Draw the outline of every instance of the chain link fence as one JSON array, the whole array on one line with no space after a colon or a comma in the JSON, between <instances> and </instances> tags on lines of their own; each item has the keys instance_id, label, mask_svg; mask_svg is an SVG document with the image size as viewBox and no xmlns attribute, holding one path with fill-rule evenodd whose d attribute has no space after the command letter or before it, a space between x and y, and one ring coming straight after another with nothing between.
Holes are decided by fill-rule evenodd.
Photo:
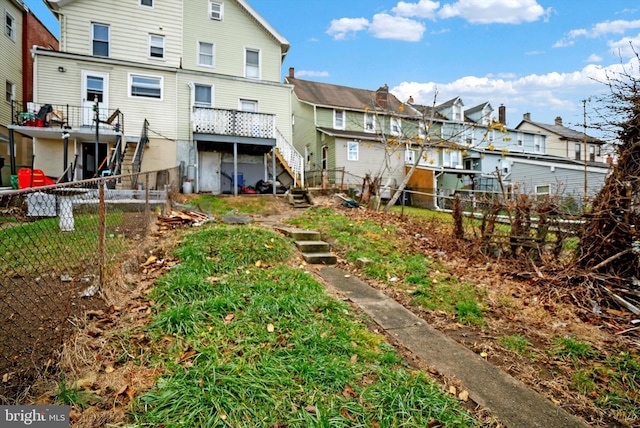
<instances>
[{"instance_id":1,"label":"chain link fence","mask_svg":"<svg viewBox=\"0 0 640 428\"><path fill-rule=\"evenodd\" d=\"M179 189L180 168L37 187L0 193L0 346L0 402L12 402L32 384L34 378L54 362L56 352L60 350L71 317L104 304L100 296L101 287L116 271L116 267L126 259L129 251L138 246L149 230L153 212L162 212L170 205L171 195Z\"/></svg>"}]
</instances>

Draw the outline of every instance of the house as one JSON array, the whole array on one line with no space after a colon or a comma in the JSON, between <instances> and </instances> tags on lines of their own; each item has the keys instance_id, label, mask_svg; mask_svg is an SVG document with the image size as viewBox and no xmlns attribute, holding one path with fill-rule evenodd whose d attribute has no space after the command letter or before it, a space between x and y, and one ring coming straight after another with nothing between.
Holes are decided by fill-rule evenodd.
<instances>
[{"instance_id":1,"label":"house","mask_svg":"<svg viewBox=\"0 0 640 428\"><path fill-rule=\"evenodd\" d=\"M554 124L548 124L532 121L530 113L525 113L522 120L515 128L519 130L535 132L541 132L547 134L547 153L551 155L585 162L606 163L606 155L603 151L604 141L588 135L584 132L580 132L564 126L562 118L559 116L555 118Z\"/></svg>"},{"instance_id":2,"label":"house","mask_svg":"<svg viewBox=\"0 0 640 428\"><path fill-rule=\"evenodd\" d=\"M331 185L361 189L365 180L370 179L385 187L398 184L404 177L406 149L421 132L420 123L421 114L411 106L400 101L390 93L386 84L376 90L361 89L300 79L295 77L295 70L291 67L285 82L293 86L292 100L294 121L293 141L295 146L304 156L307 181L312 186Z\"/></svg>"},{"instance_id":3,"label":"house","mask_svg":"<svg viewBox=\"0 0 640 428\"><path fill-rule=\"evenodd\" d=\"M47 4L61 22L60 52L37 48L33 50L36 66L34 99L24 105L27 114L49 113L42 121L14 123L13 131L34 137L35 166L51 176L84 179L100 175L158 170L179 165L184 165L184 179L199 192L234 193L261 180L271 180L275 192L275 177L293 184L301 179L302 157L291 146L290 86L280 82L281 66L290 44L244 0L109 0L98 2L87 0L47 0Z\"/></svg>"},{"instance_id":4,"label":"house","mask_svg":"<svg viewBox=\"0 0 640 428\"><path fill-rule=\"evenodd\" d=\"M14 116L19 112L17 108L21 100L31 99L33 91L32 79L33 71L33 61L30 51L32 46L37 45L52 50L58 50L58 42L54 35L44 26L21 0L0 0L0 12L4 23L3 34L0 38L0 61L3 65L0 71L0 75L5 88L5 100L0 105L0 187L10 185L10 175L15 174L16 168L25 165L31 165L32 145L30 138L16 138L10 145L8 126L13 123ZM9 155L14 152L14 156Z\"/></svg>"}]
</instances>

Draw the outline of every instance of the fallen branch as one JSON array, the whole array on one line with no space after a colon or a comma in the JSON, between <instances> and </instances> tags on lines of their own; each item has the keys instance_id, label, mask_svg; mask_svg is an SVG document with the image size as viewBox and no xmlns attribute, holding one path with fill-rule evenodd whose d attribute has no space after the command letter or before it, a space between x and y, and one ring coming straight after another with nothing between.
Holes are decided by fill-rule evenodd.
<instances>
[{"instance_id":1,"label":"fallen branch","mask_svg":"<svg viewBox=\"0 0 640 428\"><path fill-rule=\"evenodd\" d=\"M601 286L601 288L605 290L613 299L615 301L619 304L625 307L631 312L636 315L640 315L640 309L634 305L624 299L618 295L614 293L606 287L605 286Z\"/></svg>"},{"instance_id":2,"label":"fallen branch","mask_svg":"<svg viewBox=\"0 0 640 428\"><path fill-rule=\"evenodd\" d=\"M629 248L616 254L610 257L599 263L591 269L595 271L605 266L615 260L623 256L632 251L631 248Z\"/></svg>"}]
</instances>

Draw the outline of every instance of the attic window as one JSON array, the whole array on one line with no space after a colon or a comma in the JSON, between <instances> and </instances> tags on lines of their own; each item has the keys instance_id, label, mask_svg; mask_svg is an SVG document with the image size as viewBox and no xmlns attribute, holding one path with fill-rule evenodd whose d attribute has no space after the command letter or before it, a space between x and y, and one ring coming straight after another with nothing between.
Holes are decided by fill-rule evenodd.
<instances>
[{"instance_id":1,"label":"attic window","mask_svg":"<svg viewBox=\"0 0 640 428\"><path fill-rule=\"evenodd\" d=\"M209 8L209 13L210 19L214 20L221 21L223 17L223 4L219 2L214 1L210 1Z\"/></svg>"}]
</instances>

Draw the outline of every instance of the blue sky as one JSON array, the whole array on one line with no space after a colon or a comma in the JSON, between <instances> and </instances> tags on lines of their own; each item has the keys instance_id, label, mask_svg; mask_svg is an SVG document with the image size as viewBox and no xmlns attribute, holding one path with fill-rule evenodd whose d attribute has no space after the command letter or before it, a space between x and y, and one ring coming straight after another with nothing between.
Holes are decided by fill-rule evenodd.
<instances>
[{"instance_id":1,"label":"blue sky","mask_svg":"<svg viewBox=\"0 0 640 428\"><path fill-rule=\"evenodd\" d=\"M508 126L514 127L520 122L523 113L530 113L534 121L553 123L555 116L562 116L565 125L582 130L583 118L583 100L608 91L602 83L607 73L630 63L634 72L639 72L629 42L640 51L640 2L634 0L358 0L248 0L252 7L291 43L291 48L282 67L283 77L294 66L298 78L373 90L385 84L403 101L412 96L419 103L431 105L437 88L437 104L460 95L467 109L489 100L496 111L501 104L506 105ZM56 21L50 19L41 0L25 0L37 16L58 35ZM596 104L592 100L586 106L588 123Z\"/></svg>"}]
</instances>

